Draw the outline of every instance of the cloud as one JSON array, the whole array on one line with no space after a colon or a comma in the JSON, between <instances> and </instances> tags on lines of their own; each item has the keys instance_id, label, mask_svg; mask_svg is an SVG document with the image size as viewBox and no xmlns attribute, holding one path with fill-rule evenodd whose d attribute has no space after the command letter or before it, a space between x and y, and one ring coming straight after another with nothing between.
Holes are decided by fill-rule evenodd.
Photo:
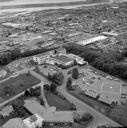
<instances>
[{"instance_id":1,"label":"cloud","mask_svg":"<svg viewBox=\"0 0 127 128\"><path fill-rule=\"evenodd\" d=\"M0 0L0 2L6 2L13 1L15 0Z\"/></svg>"}]
</instances>

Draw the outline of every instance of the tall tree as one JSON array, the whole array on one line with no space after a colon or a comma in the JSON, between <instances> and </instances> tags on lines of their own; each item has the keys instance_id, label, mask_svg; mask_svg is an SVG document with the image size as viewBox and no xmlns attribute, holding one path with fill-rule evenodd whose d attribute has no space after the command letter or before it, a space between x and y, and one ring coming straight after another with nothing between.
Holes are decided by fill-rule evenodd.
<instances>
[{"instance_id":1,"label":"tall tree","mask_svg":"<svg viewBox=\"0 0 127 128\"><path fill-rule=\"evenodd\" d=\"M72 87L72 79L69 77L67 80L66 87L69 91Z\"/></svg>"},{"instance_id":2,"label":"tall tree","mask_svg":"<svg viewBox=\"0 0 127 128\"><path fill-rule=\"evenodd\" d=\"M50 91L54 93L55 92L57 87L55 83L51 83L50 90Z\"/></svg>"},{"instance_id":3,"label":"tall tree","mask_svg":"<svg viewBox=\"0 0 127 128\"><path fill-rule=\"evenodd\" d=\"M72 78L77 79L79 77L79 73L77 68L74 68L72 71Z\"/></svg>"}]
</instances>

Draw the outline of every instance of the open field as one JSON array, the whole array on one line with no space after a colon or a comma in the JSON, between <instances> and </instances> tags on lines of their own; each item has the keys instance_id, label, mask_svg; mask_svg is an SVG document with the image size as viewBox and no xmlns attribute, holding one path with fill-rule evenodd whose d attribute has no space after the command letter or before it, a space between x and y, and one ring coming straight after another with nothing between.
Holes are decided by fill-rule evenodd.
<instances>
[{"instance_id":1,"label":"open field","mask_svg":"<svg viewBox=\"0 0 127 128\"><path fill-rule=\"evenodd\" d=\"M29 74L22 74L13 78L11 78L8 80L2 83L0 83L0 102L2 102L16 95L29 88L41 82L39 81L41 80L39 80L33 76Z\"/></svg>"},{"instance_id":2,"label":"open field","mask_svg":"<svg viewBox=\"0 0 127 128\"><path fill-rule=\"evenodd\" d=\"M55 106L57 110L62 110L63 111L70 110L72 106L70 102L68 102L65 98L65 100L52 93L48 91L45 91L45 96L50 107L51 106Z\"/></svg>"}]
</instances>

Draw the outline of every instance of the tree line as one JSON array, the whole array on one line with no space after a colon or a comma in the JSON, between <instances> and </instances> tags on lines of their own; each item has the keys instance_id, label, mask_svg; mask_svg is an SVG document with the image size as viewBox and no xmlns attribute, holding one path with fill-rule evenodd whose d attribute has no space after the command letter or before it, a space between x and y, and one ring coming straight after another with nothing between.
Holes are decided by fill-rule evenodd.
<instances>
[{"instance_id":1,"label":"tree line","mask_svg":"<svg viewBox=\"0 0 127 128\"><path fill-rule=\"evenodd\" d=\"M123 79L127 79L127 65L126 65L122 63L121 64L121 59L122 61L124 57L127 57L127 51L126 49L121 52L115 52L110 51L107 53L102 52L93 50L94 49L90 49L89 47L76 44L68 44L68 45L64 47L68 50L66 51L80 56L84 58L84 60L89 62L89 64L90 64L94 67L105 72L114 76L115 76L119 77Z\"/></svg>"},{"instance_id":2,"label":"tree line","mask_svg":"<svg viewBox=\"0 0 127 128\"><path fill-rule=\"evenodd\" d=\"M17 48L15 49L10 51L0 54L0 65L6 65L13 61L14 60L25 57L27 57L42 53L47 52L51 50L55 49L57 48L45 49L47 48L38 49L30 51L25 51L23 54L19 48Z\"/></svg>"}]
</instances>

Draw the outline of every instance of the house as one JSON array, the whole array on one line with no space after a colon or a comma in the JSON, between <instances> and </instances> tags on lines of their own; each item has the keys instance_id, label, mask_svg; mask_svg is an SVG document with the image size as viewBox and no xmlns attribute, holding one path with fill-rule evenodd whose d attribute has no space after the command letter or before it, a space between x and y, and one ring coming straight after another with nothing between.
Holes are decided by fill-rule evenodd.
<instances>
[{"instance_id":1,"label":"house","mask_svg":"<svg viewBox=\"0 0 127 128\"><path fill-rule=\"evenodd\" d=\"M5 107L0 111L0 115L2 115L4 117L10 116L9 115L12 111L13 113L13 107L10 105L9 105Z\"/></svg>"},{"instance_id":2,"label":"house","mask_svg":"<svg viewBox=\"0 0 127 128\"><path fill-rule=\"evenodd\" d=\"M22 119L20 118L14 118L12 119L11 119L5 123L2 127L3 128L28 128L24 123Z\"/></svg>"},{"instance_id":3,"label":"house","mask_svg":"<svg viewBox=\"0 0 127 128\"><path fill-rule=\"evenodd\" d=\"M48 51L50 52L46 52L35 56L33 56L34 63L35 62L38 64L42 64L48 62L46 61L50 61L50 56L54 54L54 51Z\"/></svg>"}]
</instances>

